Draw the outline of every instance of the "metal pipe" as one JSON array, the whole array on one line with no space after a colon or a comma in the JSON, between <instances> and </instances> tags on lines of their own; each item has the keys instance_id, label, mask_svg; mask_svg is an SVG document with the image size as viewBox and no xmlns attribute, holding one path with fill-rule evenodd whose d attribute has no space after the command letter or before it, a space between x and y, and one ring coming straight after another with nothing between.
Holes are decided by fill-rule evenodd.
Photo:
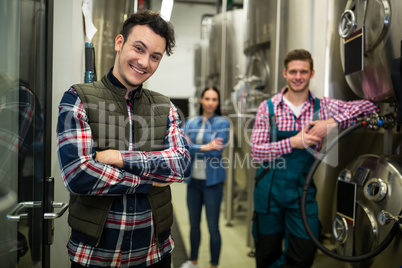
<instances>
[{"instance_id":1,"label":"metal pipe","mask_svg":"<svg viewBox=\"0 0 402 268\"><path fill-rule=\"evenodd\" d=\"M227 11L226 13L227 0L223 0L222 7L222 28L221 51L221 55L220 78L220 87L221 93L226 92L225 88L226 88L225 80L226 76L226 41L227 17L226 19ZM230 164L227 177L227 182L226 187L227 185L226 206L226 217L227 223L226 225L230 226L233 215L233 209L232 205L233 195L233 166L234 165ZM233 161L233 145L229 147L229 158L232 158L230 162L231 164ZM221 100L225 101L224 100L228 97L223 94L222 93ZM232 143L233 141L233 131L231 128L230 132Z\"/></svg>"},{"instance_id":2,"label":"metal pipe","mask_svg":"<svg viewBox=\"0 0 402 268\"><path fill-rule=\"evenodd\" d=\"M275 75L273 89L271 90L272 96L273 94L278 92L278 86L279 68L279 64L280 38L281 30L280 32L281 23L280 25L281 13L281 0L277 0L277 5L276 24L275 49Z\"/></svg>"},{"instance_id":3,"label":"metal pipe","mask_svg":"<svg viewBox=\"0 0 402 268\"><path fill-rule=\"evenodd\" d=\"M226 226L232 226L231 221L233 217L233 208L232 204L233 196L234 166L234 131L232 127L230 128L229 137L229 146L228 151L229 165L226 182L227 191L226 198Z\"/></svg>"}]
</instances>

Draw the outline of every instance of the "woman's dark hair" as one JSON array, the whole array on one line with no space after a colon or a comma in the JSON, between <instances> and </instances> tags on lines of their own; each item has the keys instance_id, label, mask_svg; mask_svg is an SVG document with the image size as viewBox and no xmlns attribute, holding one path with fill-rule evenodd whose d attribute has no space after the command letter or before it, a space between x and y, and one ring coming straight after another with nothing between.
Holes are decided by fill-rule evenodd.
<instances>
[{"instance_id":1,"label":"woman's dark hair","mask_svg":"<svg viewBox=\"0 0 402 268\"><path fill-rule=\"evenodd\" d=\"M124 21L122 29L120 33L124 38L123 46L127 40L130 33L133 27L137 25L146 25L150 27L154 32L162 37L166 40L166 44L165 51L168 57L173 53L173 49L175 45L175 35L174 28L171 22L165 21L161 16L159 12L155 12L150 10L142 10L133 14L127 19Z\"/></svg>"},{"instance_id":2,"label":"woman's dark hair","mask_svg":"<svg viewBox=\"0 0 402 268\"><path fill-rule=\"evenodd\" d=\"M220 97L220 93L216 86L208 86L201 92L200 99L202 98L207 90L213 90L217 93L218 97L218 105L215 111L215 115L216 114L220 116L221 116L221 107L220 102L221 104ZM202 115L203 113L203 109L201 104L200 103L199 111L199 115Z\"/></svg>"}]
</instances>

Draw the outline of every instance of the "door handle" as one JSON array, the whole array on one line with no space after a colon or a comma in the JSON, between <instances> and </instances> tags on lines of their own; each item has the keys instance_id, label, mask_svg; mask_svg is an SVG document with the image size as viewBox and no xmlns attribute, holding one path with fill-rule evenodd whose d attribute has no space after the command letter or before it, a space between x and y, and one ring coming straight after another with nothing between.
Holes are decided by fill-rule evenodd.
<instances>
[{"instance_id":1,"label":"door handle","mask_svg":"<svg viewBox=\"0 0 402 268\"><path fill-rule=\"evenodd\" d=\"M65 212L68 208L68 203L58 202L52 202L52 207L55 208L61 208L59 212L53 213L44 213L44 219L46 219L48 220L60 218Z\"/></svg>"},{"instance_id":2,"label":"door handle","mask_svg":"<svg viewBox=\"0 0 402 268\"><path fill-rule=\"evenodd\" d=\"M6 216L9 221L13 221L18 222L22 219L26 219L28 218L28 214L26 211L27 208L37 208L41 206L42 204L41 202L27 201L25 202L21 202L17 204L7 216ZM68 208L68 203L56 202L52 201L52 208L60 208L60 211L59 211L55 213L44 213L44 219L48 220L55 219L56 219L62 216Z\"/></svg>"},{"instance_id":3,"label":"door handle","mask_svg":"<svg viewBox=\"0 0 402 268\"><path fill-rule=\"evenodd\" d=\"M14 221L18 222L22 219L27 219L28 217L28 213L26 213L26 209L29 208L39 207L41 206L41 202L25 201L27 202L21 202L17 204L7 216L6 216L9 221Z\"/></svg>"}]
</instances>

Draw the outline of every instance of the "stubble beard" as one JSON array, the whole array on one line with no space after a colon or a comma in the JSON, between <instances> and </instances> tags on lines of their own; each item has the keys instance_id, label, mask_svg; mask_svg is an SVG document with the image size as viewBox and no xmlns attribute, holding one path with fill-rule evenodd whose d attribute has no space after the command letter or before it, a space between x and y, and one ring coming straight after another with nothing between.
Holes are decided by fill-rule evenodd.
<instances>
[{"instance_id":1,"label":"stubble beard","mask_svg":"<svg viewBox=\"0 0 402 268\"><path fill-rule=\"evenodd\" d=\"M301 93L306 91L307 89L308 91L309 86L309 82L307 82L303 87L299 89L295 89L295 88L290 85L292 84L288 84L288 88L294 93Z\"/></svg>"},{"instance_id":2,"label":"stubble beard","mask_svg":"<svg viewBox=\"0 0 402 268\"><path fill-rule=\"evenodd\" d=\"M126 72L124 72L124 70L119 60L119 64L118 68L120 76L123 81L119 81L123 84L127 87L127 86L134 89L138 88L140 84L135 84L131 82ZM128 63L128 69L131 69L126 71L130 71L132 71L131 67Z\"/></svg>"}]
</instances>

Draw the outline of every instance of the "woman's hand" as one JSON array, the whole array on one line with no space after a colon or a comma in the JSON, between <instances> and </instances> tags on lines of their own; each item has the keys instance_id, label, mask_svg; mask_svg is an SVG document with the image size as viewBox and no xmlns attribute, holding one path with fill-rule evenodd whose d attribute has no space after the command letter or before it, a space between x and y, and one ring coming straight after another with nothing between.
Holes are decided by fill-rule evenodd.
<instances>
[{"instance_id":1,"label":"woman's hand","mask_svg":"<svg viewBox=\"0 0 402 268\"><path fill-rule=\"evenodd\" d=\"M207 151L216 150L220 151L224 148L223 145L223 138L217 137L219 138L216 138L210 142L201 146L201 151Z\"/></svg>"}]
</instances>

